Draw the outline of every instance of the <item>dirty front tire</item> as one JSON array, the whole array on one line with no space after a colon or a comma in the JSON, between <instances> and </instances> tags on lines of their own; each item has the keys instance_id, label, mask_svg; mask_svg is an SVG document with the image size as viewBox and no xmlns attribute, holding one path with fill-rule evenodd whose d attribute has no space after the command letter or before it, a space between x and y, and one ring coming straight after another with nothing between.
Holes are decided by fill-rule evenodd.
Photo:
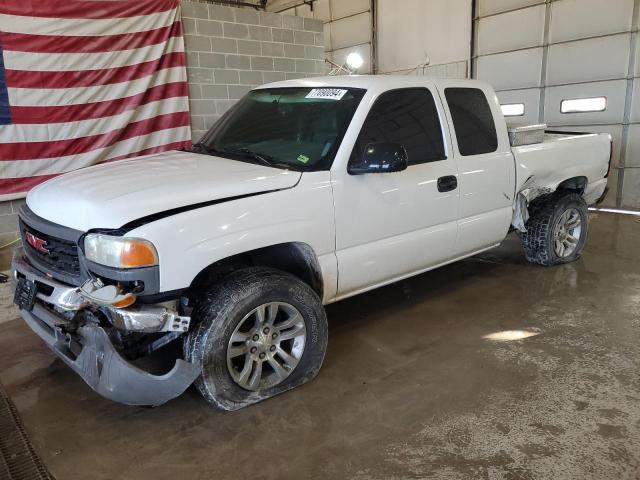
<instances>
[{"instance_id":1,"label":"dirty front tire","mask_svg":"<svg viewBox=\"0 0 640 480\"><path fill-rule=\"evenodd\" d=\"M294 276L277 270L264 268L247 268L231 274L215 285L197 303L192 316L195 327L187 336L184 343L185 360L201 365L202 372L193 384L206 400L219 409L236 410L294 388L314 378L322 365L326 349L328 329L325 312L318 295L306 284ZM251 362L250 375L243 375L243 363L236 367L238 361ZM279 326L292 322L295 318L296 332L293 328L278 330ZM241 355L232 357L238 348L245 349ZM267 335L263 334L264 328L271 329ZM258 327L259 318L266 321ZM263 362L258 355L268 356ZM274 341L272 335L282 335ZM266 320L270 316L274 317L270 323ZM258 383L250 381L259 377ZM289 363L296 365L290 369Z\"/></svg>"},{"instance_id":2,"label":"dirty front tire","mask_svg":"<svg viewBox=\"0 0 640 480\"><path fill-rule=\"evenodd\" d=\"M527 232L520 234L526 258L528 262L548 266L571 262L579 258L585 245L588 231L588 211L587 206L582 196L577 193L562 193L556 192L535 200L529 208L530 218L526 224Z\"/></svg>"}]
</instances>

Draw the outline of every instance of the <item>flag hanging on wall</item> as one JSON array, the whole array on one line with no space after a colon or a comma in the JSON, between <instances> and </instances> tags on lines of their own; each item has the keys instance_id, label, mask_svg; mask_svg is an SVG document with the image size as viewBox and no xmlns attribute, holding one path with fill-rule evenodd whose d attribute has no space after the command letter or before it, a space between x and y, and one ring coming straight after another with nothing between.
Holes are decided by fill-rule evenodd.
<instances>
[{"instance_id":1,"label":"flag hanging on wall","mask_svg":"<svg viewBox=\"0 0 640 480\"><path fill-rule=\"evenodd\" d=\"M99 163L189 146L191 142L187 84L179 0L1 0L0 5L0 200L19 197L34 186L58 174Z\"/></svg>"}]
</instances>

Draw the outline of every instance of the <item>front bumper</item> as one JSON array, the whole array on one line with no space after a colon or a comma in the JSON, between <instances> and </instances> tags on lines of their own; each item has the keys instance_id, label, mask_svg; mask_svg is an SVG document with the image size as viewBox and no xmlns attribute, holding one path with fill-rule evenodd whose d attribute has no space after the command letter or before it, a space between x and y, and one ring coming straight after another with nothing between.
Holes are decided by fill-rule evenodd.
<instances>
[{"instance_id":1,"label":"front bumper","mask_svg":"<svg viewBox=\"0 0 640 480\"><path fill-rule=\"evenodd\" d=\"M62 284L48 278L33 268L17 248L12 265L13 279L25 278L36 283L38 290L35 303L31 312L23 308L20 312L22 317L29 326L52 350L62 361L83 378L86 383L98 393L107 398L128 405L160 405L184 392L199 374L200 369L196 365L177 359L175 365L167 374L155 375L145 371L130 363L120 355L110 340L105 330L97 324L88 322L74 330L73 334L69 333L70 321L49 306L52 305L67 310L81 309L86 301L77 295L77 288Z\"/></svg>"},{"instance_id":2,"label":"front bumper","mask_svg":"<svg viewBox=\"0 0 640 480\"><path fill-rule=\"evenodd\" d=\"M164 332L180 332L187 331L190 323L190 317L181 316L173 311L161 306L152 305L134 306L127 308L114 308L102 305L102 311L115 327L123 330L147 333ZM87 307L91 302L90 298L80 293L82 288L62 283L45 275L33 266L23 252L23 248L17 248L14 252L12 263L13 280L17 281L20 277L35 283L38 287L37 299L67 311L78 311Z\"/></svg>"}]
</instances>

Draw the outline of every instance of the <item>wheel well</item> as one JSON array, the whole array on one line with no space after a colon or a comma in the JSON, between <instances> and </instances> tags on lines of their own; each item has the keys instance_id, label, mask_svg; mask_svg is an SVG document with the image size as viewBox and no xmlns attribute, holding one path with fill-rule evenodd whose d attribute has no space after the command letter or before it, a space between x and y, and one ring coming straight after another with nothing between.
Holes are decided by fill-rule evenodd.
<instances>
[{"instance_id":1,"label":"wheel well","mask_svg":"<svg viewBox=\"0 0 640 480\"><path fill-rule=\"evenodd\" d=\"M588 181L587 177L582 176L578 176L580 177L575 177L568 179L564 181L559 184L556 190L567 190L574 191L580 194L583 194L586 188Z\"/></svg>"},{"instance_id":2,"label":"wheel well","mask_svg":"<svg viewBox=\"0 0 640 480\"><path fill-rule=\"evenodd\" d=\"M307 284L317 293L319 297L323 299L323 281L320 266L314 251L309 245L301 242L289 242L261 248L234 255L218 261L203 269L195 278L190 286L190 290L197 290L218 281L230 273L241 268L257 266L273 268L292 274Z\"/></svg>"}]
</instances>

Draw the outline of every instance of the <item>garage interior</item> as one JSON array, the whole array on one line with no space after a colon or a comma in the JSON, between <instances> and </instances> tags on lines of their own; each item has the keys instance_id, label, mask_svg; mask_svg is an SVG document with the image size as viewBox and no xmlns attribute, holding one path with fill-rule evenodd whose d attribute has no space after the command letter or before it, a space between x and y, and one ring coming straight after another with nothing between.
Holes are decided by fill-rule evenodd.
<instances>
[{"instance_id":1,"label":"garage interior","mask_svg":"<svg viewBox=\"0 0 640 480\"><path fill-rule=\"evenodd\" d=\"M640 0L254 0L215 2L182 0L180 8L186 65L189 125L177 128L195 144L246 92L263 83L325 75L409 75L482 80L494 86L509 125L544 123L554 130L609 133L614 145L606 198L590 212L589 241L579 261L547 268L526 263L518 236L511 232L499 248L327 306L329 343L322 370L314 381L277 397L234 412L216 411L192 389L158 408L124 406L100 397L46 347L19 316L10 282L0 284L0 392L15 412L0 417L0 427L7 428L9 415L24 431L0 437L0 478L111 479L229 478L470 479L628 479L640 478L640 252L640 36ZM27 191L9 188L0 192L0 270L9 275L12 250L20 244L17 215ZM584 100L604 103L580 112L563 111L563 101ZM20 474L20 460L42 462L37 473ZM32 449L9 456L21 437ZM347 58L355 53L362 62L357 68ZM18 175L0 171L0 181ZM69 166L42 175L69 172Z\"/></svg>"}]
</instances>

